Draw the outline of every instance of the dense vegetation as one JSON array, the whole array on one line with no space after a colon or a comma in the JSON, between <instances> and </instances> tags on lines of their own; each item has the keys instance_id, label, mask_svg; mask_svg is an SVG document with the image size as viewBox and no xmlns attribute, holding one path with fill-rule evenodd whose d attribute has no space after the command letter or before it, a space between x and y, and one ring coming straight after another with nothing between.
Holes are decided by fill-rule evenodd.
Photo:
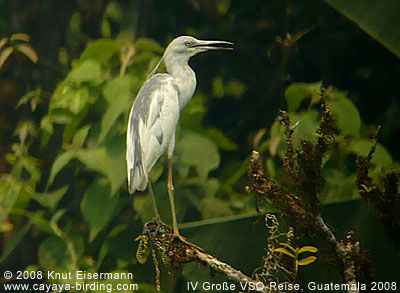
<instances>
[{"instance_id":1,"label":"dense vegetation","mask_svg":"<svg viewBox=\"0 0 400 293\"><path fill-rule=\"evenodd\" d=\"M134 97L160 57L169 41L178 35L187 34L202 39L228 40L235 43L235 51L228 53L213 52L195 57L190 63L197 73L198 85L195 96L182 112L178 129L174 166L174 176L178 222L190 222L182 232L191 241L249 274L261 264L268 233L262 224L254 225L256 205L262 209L279 208L270 197L261 202L249 192L247 170L253 148L263 157L262 167L271 179L285 189L301 191L302 187L294 186L288 165L288 134L279 109L285 109L292 125L298 122L291 137L294 150L300 150L306 141L316 146L324 138L329 146L314 167L319 170L315 182L315 202L335 202L338 208L326 213L331 222L341 227L337 235L340 240L347 229L353 229L362 246L372 249L371 267L380 279L393 282L394 246L374 251L384 240L384 230L399 250L399 236L390 229L396 227L396 195L390 202L370 200L365 194L379 195L376 190L388 190L387 178L399 171L399 103L400 43L396 35L400 25L397 15L400 5L394 0L380 1L380 5L351 5L339 0L271 1L190 0L186 1L3 1L0 5L0 198L1 270L39 270L105 272L134 272L133 283L140 283L140 292L155 291L153 266L149 260L144 266L137 262L135 237L143 230L143 224L152 218L151 202L146 192L128 196L126 183L125 142L127 119ZM162 219L169 223L169 205L166 190L166 161L163 157L151 172ZM322 84L326 90L324 98L333 118L329 135L318 131L321 126L320 100ZM181 291L185 280L208 280L207 271L188 266L176 287ZM370 164L361 168L358 157L369 155L378 124L382 126ZM296 246L315 245L324 254L323 242L310 243L312 237L299 237ZM360 210L357 226L346 210L354 203ZM372 222L375 226L371 241L359 227ZM259 252L243 258L250 244ZM174 286L163 273L161 282L168 288ZM393 210L387 218L381 208L393 205ZM304 271L307 279L315 264L310 264ZM299 168L298 176L309 176L308 170ZM360 200L360 193L370 207L370 212ZM368 180L359 171L369 169ZM378 216L371 221L375 208ZM333 279L341 276L335 270ZM328 255L321 263L329 263Z\"/></svg>"}]
</instances>

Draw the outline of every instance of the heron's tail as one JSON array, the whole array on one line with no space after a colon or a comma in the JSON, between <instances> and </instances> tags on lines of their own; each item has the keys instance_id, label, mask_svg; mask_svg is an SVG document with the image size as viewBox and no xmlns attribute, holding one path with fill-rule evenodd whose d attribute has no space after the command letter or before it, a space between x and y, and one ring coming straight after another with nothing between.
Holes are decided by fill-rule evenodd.
<instances>
[{"instance_id":1,"label":"heron's tail","mask_svg":"<svg viewBox=\"0 0 400 293\"><path fill-rule=\"evenodd\" d=\"M135 168L130 168L129 173L128 183L129 187L129 193L131 194L136 193L134 192L138 190L143 192L146 188L148 183L148 176L143 167L141 163Z\"/></svg>"}]
</instances>

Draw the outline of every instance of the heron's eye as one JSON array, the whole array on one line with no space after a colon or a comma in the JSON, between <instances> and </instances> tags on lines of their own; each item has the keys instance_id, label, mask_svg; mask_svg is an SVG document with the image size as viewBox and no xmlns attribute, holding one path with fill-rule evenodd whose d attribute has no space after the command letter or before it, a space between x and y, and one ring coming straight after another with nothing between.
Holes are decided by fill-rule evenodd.
<instances>
[{"instance_id":1,"label":"heron's eye","mask_svg":"<svg viewBox=\"0 0 400 293\"><path fill-rule=\"evenodd\" d=\"M185 44L188 48L189 47L191 46L191 42L190 41L186 41Z\"/></svg>"}]
</instances>

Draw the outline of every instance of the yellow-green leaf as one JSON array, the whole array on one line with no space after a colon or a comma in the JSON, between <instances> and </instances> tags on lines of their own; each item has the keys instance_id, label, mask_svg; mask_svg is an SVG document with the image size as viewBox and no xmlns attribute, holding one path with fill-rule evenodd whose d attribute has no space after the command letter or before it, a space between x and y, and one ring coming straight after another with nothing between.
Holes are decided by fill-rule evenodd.
<instances>
[{"instance_id":1,"label":"yellow-green leaf","mask_svg":"<svg viewBox=\"0 0 400 293\"><path fill-rule=\"evenodd\" d=\"M21 43L23 44L18 44L16 47L16 49L22 53L30 59L33 63L37 63L38 59L37 53L36 52L34 48L29 44Z\"/></svg>"},{"instance_id":2,"label":"yellow-green leaf","mask_svg":"<svg viewBox=\"0 0 400 293\"><path fill-rule=\"evenodd\" d=\"M313 262L317 259L315 256L309 256L305 258L304 258L299 261L298 260L298 265L303 265L301 266L307 265Z\"/></svg>"},{"instance_id":3,"label":"yellow-green leaf","mask_svg":"<svg viewBox=\"0 0 400 293\"><path fill-rule=\"evenodd\" d=\"M279 252L285 254L294 259L296 259L295 255L290 252L286 249L282 247L274 249L275 252Z\"/></svg>"},{"instance_id":4,"label":"yellow-green leaf","mask_svg":"<svg viewBox=\"0 0 400 293\"><path fill-rule=\"evenodd\" d=\"M5 38L0 39L0 49L3 48L4 45L8 42L8 38L7 37L3 37Z\"/></svg>"},{"instance_id":5,"label":"yellow-green leaf","mask_svg":"<svg viewBox=\"0 0 400 293\"><path fill-rule=\"evenodd\" d=\"M320 138L324 137L323 136L322 134L316 133L315 132L311 134L314 136Z\"/></svg>"},{"instance_id":6,"label":"yellow-green leaf","mask_svg":"<svg viewBox=\"0 0 400 293\"><path fill-rule=\"evenodd\" d=\"M1 50L0 57L0 69L1 69L3 65L8 58L12 53L14 50L14 48L12 47L9 47L5 48L2 52Z\"/></svg>"},{"instance_id":7,"label":"yellow-green leaf","mask_svg":"<svg viewBox=\"0 0 400 293\"><path fill-rule=\"evenodd\" d=\"M296 253L296 250L298 250L289 244L285 243L280 243L278 244L284 247L288 248L295 253Z\"/></svg>"},{"instance_id":8,"label":"yellow-green leaf","mask_svg":"<svg viewBox=\"0 0 400 293\"><path fill-rule=\"evenodd\" d=\"M310 252L314 253L318 251L318 248L317 248L313 246L305 246L301 247L298 251L297 254L300 254L304 252Z\"/></svg>"},{"instance_id":9,"label":"yellow-green leaf","mask_svg":"<svg viewBox=\"0 0 400 293\"><path fill-rule=\"evenodd\" d=\"M18 40L28 42L30 41L30 36L24 33L14 33L16 34L12 34L10 38L11 41Z\"/></svg>"},{"instance_id":10,"label":"yellow-green leaf","mask_svg":"<svg viewBox=\"0 0 400 293\"><path fill-rule=\"evenodd\" d=\"M360 190L361 192L365 192L363 191L367 192L371 192L372 191L372 187L367 186L363 184L360 185L362 186L364 190Z\"/></svg>"}]
</instances>

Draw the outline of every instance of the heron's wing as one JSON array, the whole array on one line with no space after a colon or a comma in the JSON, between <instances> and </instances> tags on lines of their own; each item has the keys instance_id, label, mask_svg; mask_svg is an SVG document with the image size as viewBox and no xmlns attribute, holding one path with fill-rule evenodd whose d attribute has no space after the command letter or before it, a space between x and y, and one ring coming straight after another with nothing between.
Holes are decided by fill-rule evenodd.
<instances>
[{"instance_id":1,"label":"heron's wing","mask_svg":"<svg viewBox=\"0 0 400 293\"><path fill-rule=\"evenodd\" d=\"M129 190L131 194L137 190L144 190L148 182L148 174L153 166L161 155L163 154L174 134L179 117L179 104L177 87L173 78L167 74L156 74L147 80L141 89L130 112L127 135L127 166Z\"/></svg>"}]
</instances>

